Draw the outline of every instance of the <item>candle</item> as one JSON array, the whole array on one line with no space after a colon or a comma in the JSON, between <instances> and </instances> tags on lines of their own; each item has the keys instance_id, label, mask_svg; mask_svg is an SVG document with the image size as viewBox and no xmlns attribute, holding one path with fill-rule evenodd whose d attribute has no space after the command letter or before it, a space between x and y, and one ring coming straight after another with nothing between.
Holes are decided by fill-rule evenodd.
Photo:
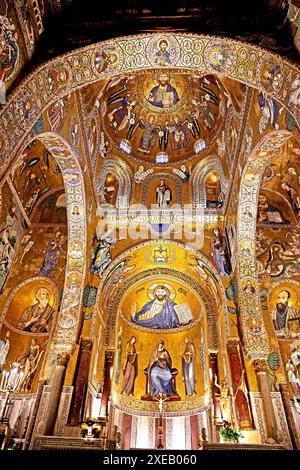
<instances>
[{"instance_id":1,"label":"candle","mask_svg":"<svg viewBox=\"0 0 300 470\"><path fill-rule=\"evenodd\" d=\"M17 387L19 381L19 377L20 373L18 372L16 372L14 379L13 387L14 391Z\"/></svg>"},{"instance_id":2,"label":"candle","mask_svg":"<svg viewBox=\"0 0 300 470\"><path fill-rule=\"evenodd\" d=\"M3 387L4 391L7 387L8 382L9 374L10 373L6 372L5 379Z\"/></svg>"},{"instance_id":3,"label":"candle","mask_svg":"<svg viewBox=\"0 0 300 470\"><path fill-rule=\"evenodd\" d=\"M11 380L12 372L11 370L8 374L8 378L7 383L8 387L11 383Z\"/></svg>"},{"instance_id":4,"label":"candle","mask_svg":"<svg viewBox=\"0 0 300 470\"><path fill-rule=\"evenodd\" d=\"M13 390L15 389L15 386L18 379L18 374L15 370L14 373L12 377L11 378L10 385Z\"/></svg>"},{"instance_id":5,"label":"candle","mask_svg":"<svg viewBox=\"0 0 300 470\"><path fill-rule=\"evenodd\" d=\"M24 374L22 370L18 375L18 380L16 386L15 390L16 388L17 390L22 380Z\"/></svg>"},{"instance_id":6,"label":"candle","mask_svg":"<svg viewBox=\"0 0 300 470\"><path fill-rule=\"evenodd\" d=\"M4 383L5 379L6 371L3 371L2 374L1 386L0 387L2 391L4 388Z\"/></svg>"}]
</instances>

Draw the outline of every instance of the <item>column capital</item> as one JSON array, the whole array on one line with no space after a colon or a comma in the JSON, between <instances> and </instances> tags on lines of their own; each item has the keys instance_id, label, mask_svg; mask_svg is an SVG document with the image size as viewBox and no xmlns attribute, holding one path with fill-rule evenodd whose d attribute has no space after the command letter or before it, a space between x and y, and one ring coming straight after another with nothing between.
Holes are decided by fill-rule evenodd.
<instances>
[{"instance_id":1,"label":"column capital","mask_svg":"<svg viewBox=\"0 0 300 470\"><path fill-rule=\"evenodd\" d=\"M69 355L67 352L61 352L57 354L56 359L57 365L66 367L68 361L69 361L70 356Z\"/></svg>"},{"instance_id":2,"label":"column capital","mask_svg":"<svg viewBox=\"0 0 300 470\"><path fill-rule=\"evenodd\" d=\"M253 362L256 373L259 373L266 372L267 368L268 368L267 363L268 362L264 359L258 359Z\"/></svg>"},{"instance_id":3,"label":"column capital","mask_svg":"<svg viewBox=\"0 0 300 470\"><path fill-rule=\"evenodd\" d=\"M210 353L209 351L209 356L211 360L217 361L217 356L218 352L216 351L211 351Z\"/></svg>"},{"instance_id":4,"label":"column capital","mask_svg":"<svg viewBox=\"0 0 300 470\"><path fill-rule=\"evenodd\" d=\"M113 362L114 354L115 351L111 349L107 349L105 352L107 362L110 363L112 363Z\"/></svg>"},{"instance_id":5,"label":"column capital","mask_svg":"<svg viewBox=\"0 0 300 470\"><path fill-rule=\"evenodd\" d=\"M232 351L232 352L236 350L239 344L239 340L235 339L229 339L227 343L227 348L229 352Z\"/></svg>"},{"instance_id":6,"label":"column capital","mask_svg":"<svg viewBox=\"0 0 300 470\"><path fill-rule=\"evenodd\" d=\"M85 351L91 351L93 343L93 342L92 338L88 337L81 337L81 349Z\"/></svg>"},{"instance_id":7,"label":"column capital","mask_svg":"<svg viewBox=\"0 0 300 470\"><path fill-rule=\"evenodd\" d=\"M280 391L285 392L283 393L287 393L289 392L289 388L287 383L280 383L279 385Z\"/></svg>"}]
</instances>

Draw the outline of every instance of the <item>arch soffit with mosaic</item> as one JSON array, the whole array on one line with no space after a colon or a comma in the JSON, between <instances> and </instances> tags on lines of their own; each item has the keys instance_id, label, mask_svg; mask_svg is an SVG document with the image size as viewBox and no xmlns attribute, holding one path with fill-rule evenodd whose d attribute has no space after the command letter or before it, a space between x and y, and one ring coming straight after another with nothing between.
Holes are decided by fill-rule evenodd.
<instances>
[{"instance_id":1,"label":"arch soffit with mosaic","mask_svg":"<svg viewBox=\"0 0 300 470\"><path fill-rule=\"evenodd\" d=\"M65 281L62 299L56 327L54 334L54 348L58 351L70 351L76 341L80 324L80 315L86 265L86 214L85 187L82 172L75 152L65 140L56 134L48 132L38 136L39 140L44 144L61 169L66 197L67 207L68 239L66 272L65 277ZM79 209L79 215L74 219L71 208L75 204ZM76 283L76 291L72 290L72 281ZM69 307L72 300L72 308ZM76 309L74 306L76 301Z\"/></svg>"},{"instance_id":2,"label":"arch soffit with mosaic","mask_svg":"<svg viewBox=\"0 0 300 470\"><path fill-rule=\"evenodd\" d=\"M265 169L268 163L281 149L284 144L292 135L290 132L278 130L270 133L261 139L252 152L243 171L240 188L240 193L238 211L238 240L237 244L238 256L238 269L239 295L241 307L241 324L243 332L244 346L247 354L250 359L256 359L267 358L269 353L269 348L268 335L265 326L260 303L259 292L259 284L256 269L255 244L256 232L256 224L258 205L258 199L262 177ZM250 280L250 281L256 292L250 296L243 290L245 280ZM251 217L244 215L247 210Z\"/></svg>"},{"instance_id":3,"label":"arch soffit with mosaic","mask_svg":"<svg viewBox=\"0 0 300 470\"><path fill-rule=\"evenodd\" d=\"M155 46L162 37L168 40L172 58L169 68L188 71L204 71L233 79L271 95L289 110L300 125L300 111L298 105L299 94L297 84L300 77L299 69L285 59L264 49L235 40L220 37L188 34L167 34L152 34L118 38L91 45L63 55L39 67L26 78L22 83L10 96L0 115L0 160L3 172L15 156L21 143L26 137L41 114L51 103L75 90L104 78L140 70L164 68L155 63ZM54 93L49 86L48 77L50 70L60 67L67 69L67 82L58 84ZM270 69L276 65L280 71L280 81L272 88L266 80L263 72L268 65ZM31 97L32 106L28 114L23 108L27 96Z\"/></svg>"},{"instance_id":4,"label":"arch soffit with mosaic","mask_svg":"<svg viewBox=\"0 0 300 470\"><path fill-rule=\"evenodd\" d=\"M65 191L65 187L63 186L58 186L50 190L40 198L38 202L34 207L30 215L30 219L33 220L36 216L36 215L41 209L43 202L50 196L54 195L59 192L63 191L64 192Z\"/></svg>"}]
</instances>

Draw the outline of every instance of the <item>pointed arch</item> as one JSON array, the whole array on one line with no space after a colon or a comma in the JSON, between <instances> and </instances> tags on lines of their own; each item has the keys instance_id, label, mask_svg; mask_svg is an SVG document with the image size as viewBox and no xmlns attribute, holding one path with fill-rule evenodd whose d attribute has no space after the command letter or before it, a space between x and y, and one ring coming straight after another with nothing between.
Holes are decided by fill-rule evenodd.
<instances>
[{"instance_id":1,"label":"pointed arch","mask_svg":"<svg viewBox=\"0 0 300 470\"><path fill-rule=\"evenodd\" d=\"M2 174L19 151L21 144L25 142L35 124L50 105L75 90L108 77L148 69L165 68L156 63L154 49L162 34L143 34L136 36L121 37L90 45L56 58L36 68L10 96L0 115L0 166ZM169 68L193 72L202 71L228 77L265 93L284 105L294 117L298 126L300 122L299 99L300 72L295 65L279 56L254 45L228 38L184 33L163 33L163 37L168 39L170 46L174 52ZM59 84L54 93L49 86L49 77L56 68L65 68L68 82ZM274 89L265 78L263 70L269 63L274 63L280 72L280 81ZM29 113L24 105L30 97L31 108ZM244 73L250 67L252 73ZM216 64L215 57L220 57ZM114 60L110 60L113 54Z\"/></svg>"},{"instance_id":2,"label":"pointed arch","mask_svg":"<svg viewBox=\"0 0 300 470\"><path fill-rule=\"evenodd\" d=\"M38 139L42 141L52 156L57 162L62 173L66 195L67 207L68 237L67 261L63 294L60 310L53 340L54 344L54 348L57 352L64 351L71 351L79 333L81 308L86 268L86 243L87 239L86 228L86 204L84 178L75 152L67 142L60 136L54 133L48 132L43 134L39 134ZM72 208L75 204L78 208L79 215L74 216L72 213ZM76 282L76 289L73 288Z\"/></svg>"}]
</instances>

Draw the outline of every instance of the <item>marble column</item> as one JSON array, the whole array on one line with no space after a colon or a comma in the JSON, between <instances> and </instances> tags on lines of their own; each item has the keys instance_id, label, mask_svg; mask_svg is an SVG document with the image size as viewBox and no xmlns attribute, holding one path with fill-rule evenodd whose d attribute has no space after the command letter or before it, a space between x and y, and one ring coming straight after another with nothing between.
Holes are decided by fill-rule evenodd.
<instances>
[{"instance_id":1,"label":"marble column","mask_svg":"<svg viewBox=\"0 0 300 470\"><path fill-rule=\"evenodd\" d=\"M222 424L222 418L220 405L219 396L220 395L218 387L215 384L215 376L219 377L218 376L218 372L217 355L216 353L210 353L209 357L210 359L210 366L212 373L212 391L214 407L214 420L215 424Z\"/></svg>"},{"instance_id":2,"label":"marble column","mask_svg":"<svg viewBox=\"0 0 300 470\"><path fill-rule=\"evenodd\" d=\"M280 390L282 398L286 416L291 438L292 444L294 449L300 449L300 442L297 431L296 426L291 406L291 401L288 390L288 385L286 384L280 384Z\"/></svg>"},{"instance_id":3,"label":"marble column","mask_svg":"<svg viewBox=\"0 0 300 470\"><path fill-rule=\"evenodd\" d=\"M38 385L38 387L33 407L29 415L28 416L28 421L26 425L25 426L26 430L25 435L25 441L23 445L23 450L27 450L31 443L31 439L33 442L34 438L34 437L33 433L38 412L44 388L46 382L45 380L41 380Z\"/></svg>"},{"instance_id":4,"label":"marble column","mask_svg":"<svg viewBox=\"0 0 300 470\"><path fill-rule=\"evenodd\" d=\"M131 431L132 425L132 416L128 414L124 413L123 418L121 436L121 449L124 450L129 450L130 448Z\"/></svg>"},{"instance_id":5,"label":"marble column","mask_svg":"<svg viewBox=\"0 0 300 470\"><path fill-rule=\"evenodd\" d=\"M91 338L81 338L81 345L78 359L77 364L77 368L72 401L70 409L70 413L69 417L68 424L72 426L78 426L83 417L82 415L85 396L88 377L89 372L89 368L92 346L93 343Z\"/></svg>"},{"instance_id":6,"label":"marble column","mask_svg":"<svg viewBox=\"0 0 300 470\"><path fill-rule=\"evenodd\" d=\"M112 350L106 350L105 355L104 379L103 386L100 415L102 418L106 418L108 414L108 404L110 392L111 382L111 371L113 364L114 355L114 351Z\"/></svg>"},{"instance_id":7,"label":"marble column","mask_svg":"<svg viewBox=\"0 0 300 470\"><path fill-rule=\"evenodd\" d=\"M66 353L58 353L56 360L56 364L54 372L52 379L51 388L46 414L44 418L44 430L43 434L49 436L53 435L56 420L63 386L66 366L70 356Z\"/></svg>"},{"instance_id":8,"label":"marble column","mask_svg":"<svg viewBox=\"0 0 300 470\"><path fill-rule=\"evenodd\" d=\"M274 410L271 397L270 388L267 377L267 362L264 360L255 360L254 363L255 370L257 377L259 390L261 395L262 401L262 405L264 413L265 421L266 425L267 439L272 438L275 442L277 439L277 427Z\"/></svg>"},{"instance_id":9,"label":"marble column","mask_svg":"<svg viewBox=\"0 0 300 470\"><path fill-rule=\"evenodd\" d=\"M191 449L193 450L197 450L199 447L199 435L198 426L197 415L194 415L190 417L191 436Z\"/></svg>"},{"instance_id":10,"label":"marble column","mask_svg":"<svg viewBox=\"0 0 300 470\"><path fill-rule=\"evenodd\" d=\"M233 405L237 407L236 408L238 415L238 421L240 429L253 429L250 409L248 399L246 385L246 379L245 372L242 361L242 357L238 341L234 340L230 340L227 344L228 355L230 366L231 374L234 399Z\"/></svg>"},{"instance_id":11,"label":"marble column","mask_svg":"<svg viewBox=\"0 0 300 470\"><path fill-rule=\"evenodd\" d=\"M166 419L161 416L159 418L155 418L155 449L166 449Z\"/></svg>"}]
</instances>

